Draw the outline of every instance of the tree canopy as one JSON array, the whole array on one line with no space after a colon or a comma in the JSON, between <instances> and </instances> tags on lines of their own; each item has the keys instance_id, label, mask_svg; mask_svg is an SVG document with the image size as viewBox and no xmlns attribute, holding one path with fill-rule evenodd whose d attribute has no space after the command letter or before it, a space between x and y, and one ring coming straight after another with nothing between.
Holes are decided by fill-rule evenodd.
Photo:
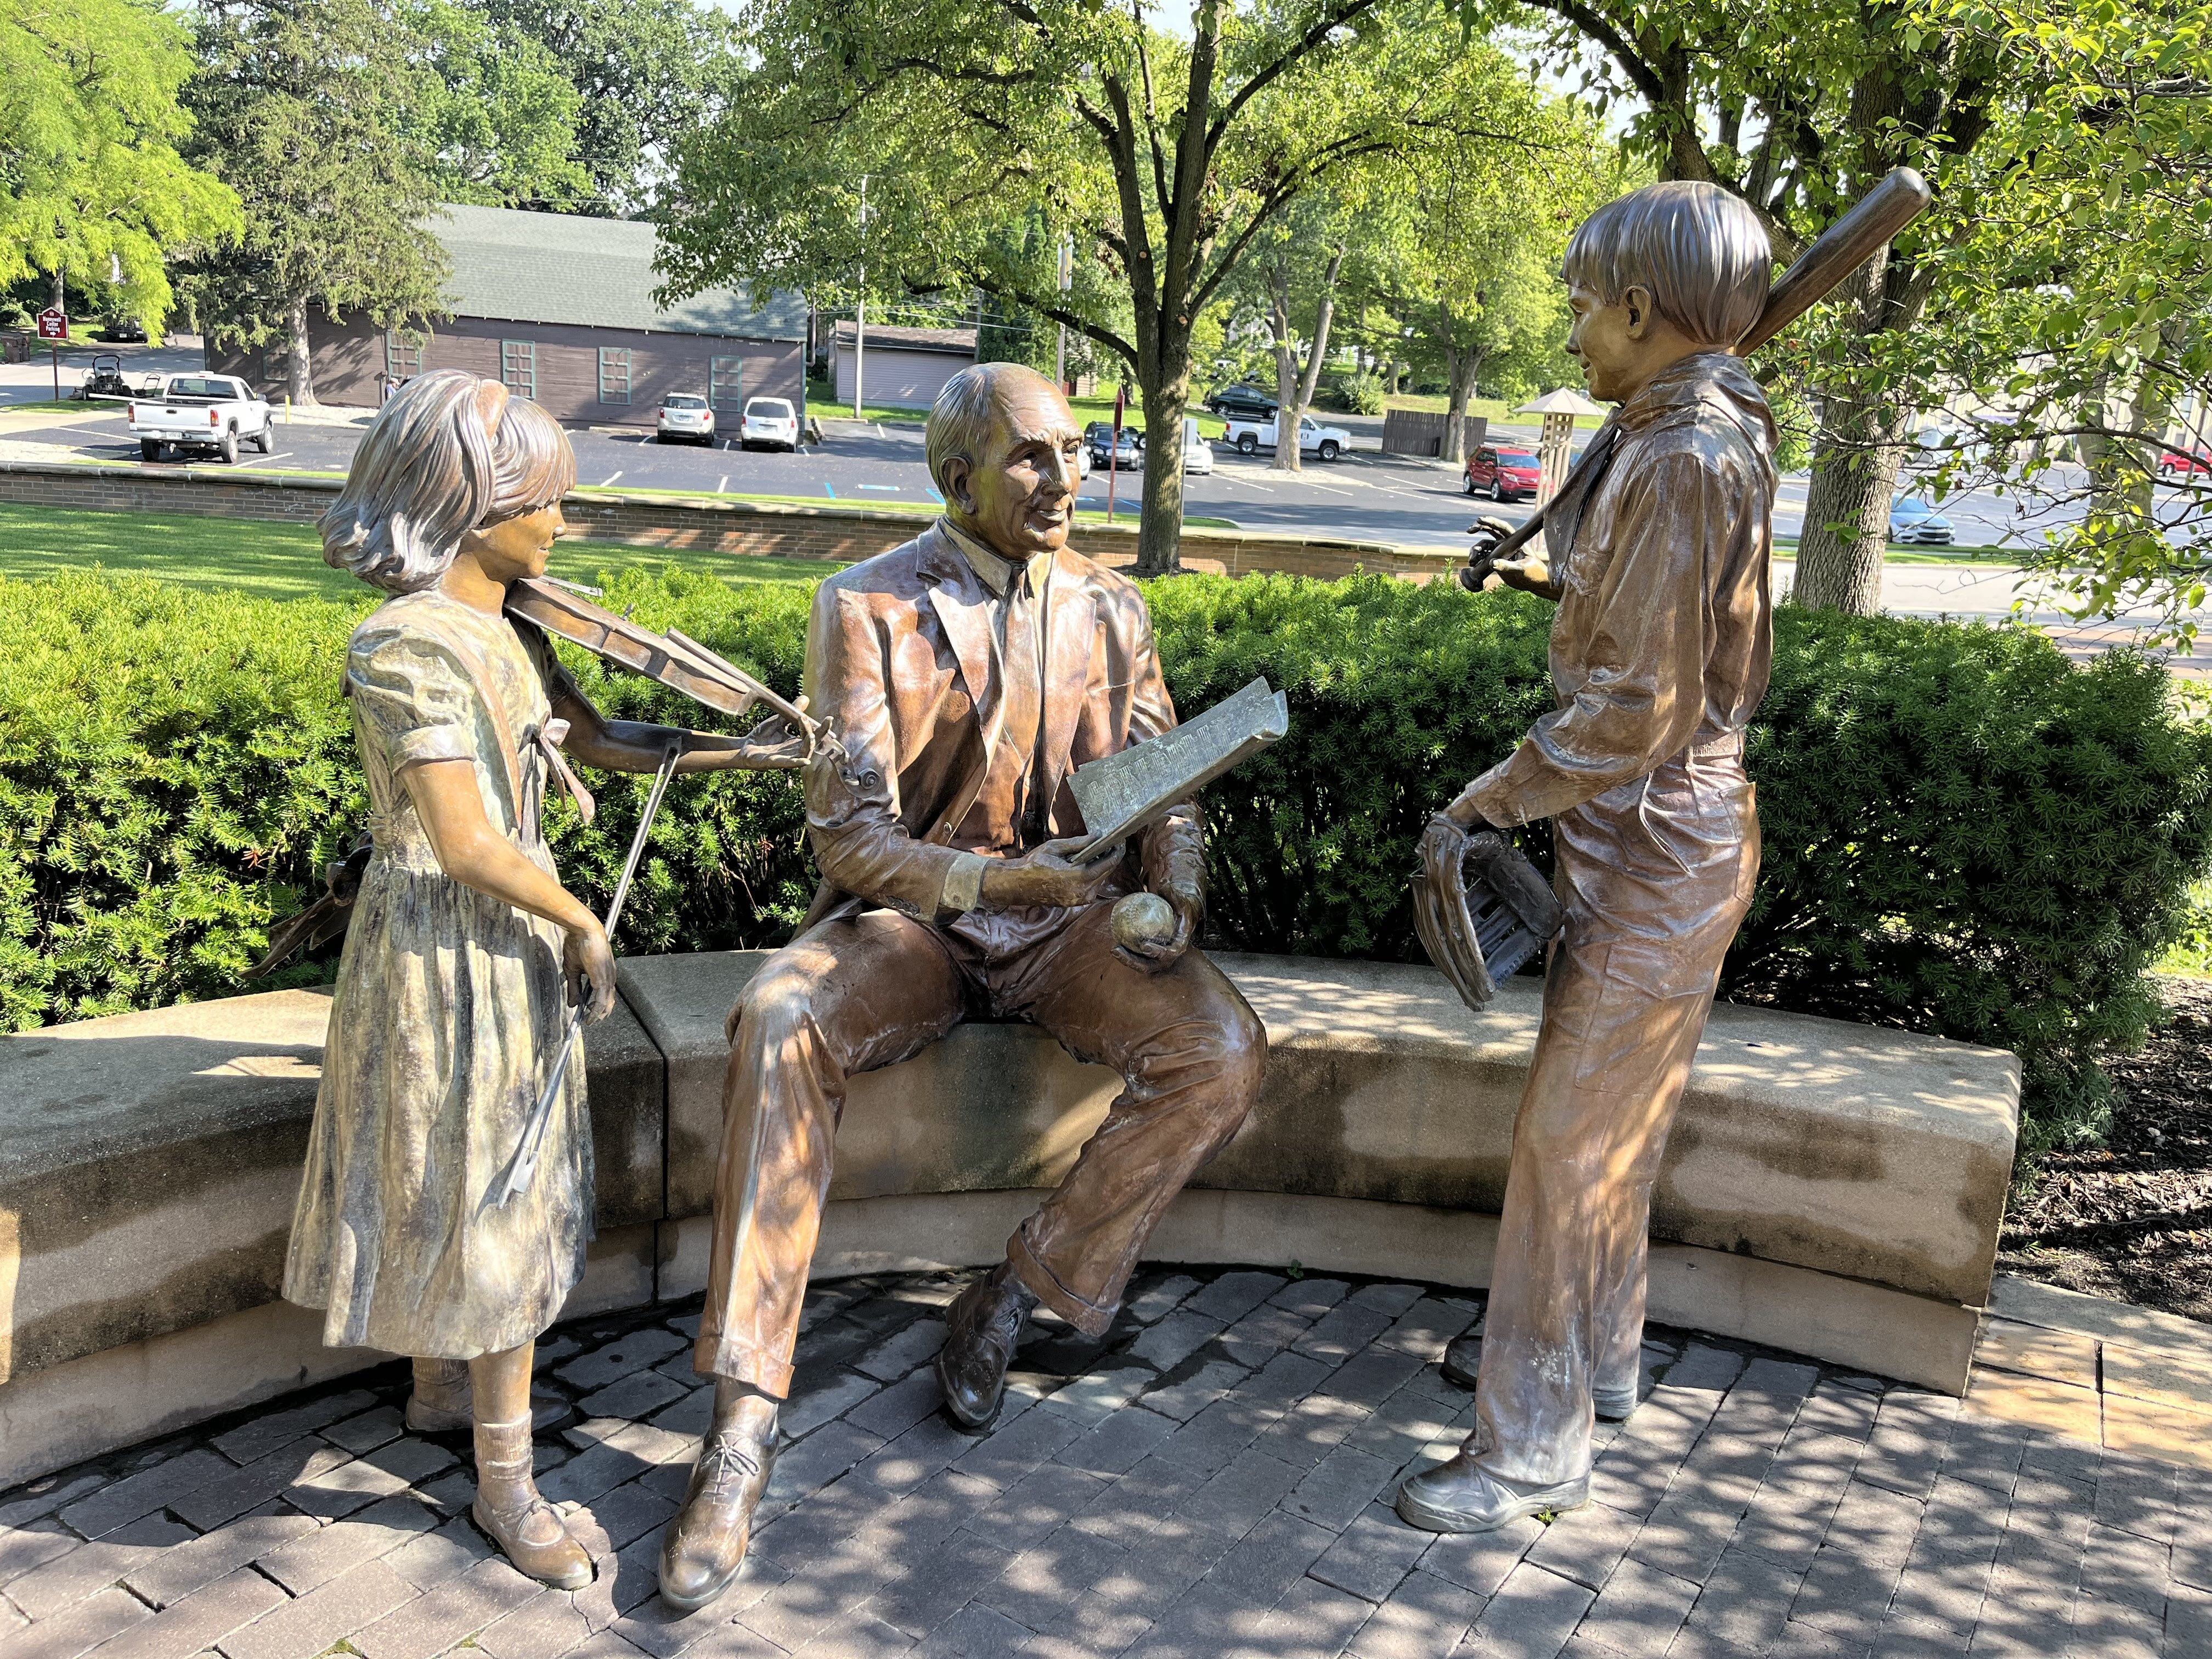
<instances>
[{"instance_id":1,"label":"tree canopy","mask_svg":"<svg viewBox=\"0 0 2212 1659\"><path fill-rule=\"evenodd\" d=\"M1176 429L1191 392L1194 332L1254 245L1292 203L1328 178L1442 126L1489 131L1488 111L1462 108L1443 91L1462 43L1440 8L1419 0L1198 0L1188 38L1161 33L1135 9L1056 0L754 0L737 15L750 66L726 116L680 150L678 185L667 216L668 276L677 292L739 279L805 286L821 301L854 294L860 270L918 295L980 290L1079 331L1133 369L1151 430ZM1175 568L1182 483L1177 468L1146 470L1140 569ZM1007 239L1000 229L1031 214L1075 234L1079 253L1073 293L1059 295L1052 239ZM869 179L866 223L859 212L861 179Z\"/></svg>"},{"instance_id":2,"label":"tree canopy","mask_svg":"<svg viewBox=\"0 0 2212 1659\"><path fill-rule=\"evenodd\" d=\"M306 335L311 301L337 313L358 307L386 323L436 310L443 277L443 255L425 225L436 198L430 154L413 122L417 38L376 0L201 0L197 42L200 67L186 94L198 123L194 139L198 156L235 190L246 210L243 232L193 272L204 326L216 342L251 348L280 337L288 343L290 395L303 401L313 397Z\"/></svg>"},{"instance_id":3,"label":"tree canopy","mask_svg":"<svg viewBox=\"0 0 2212 1659\"><path fill-rule=\"evenodd\" d=\"M37 274L76 284L120 282L124 307L158 331L173 304L167 258L239 228L240 205L231 190L185 161L179 150L191 127L178 94L193 70L186 30L154 0L77 0L58 6L33 0L0 3L0 286Z\"/></svg>"}]
</instances>

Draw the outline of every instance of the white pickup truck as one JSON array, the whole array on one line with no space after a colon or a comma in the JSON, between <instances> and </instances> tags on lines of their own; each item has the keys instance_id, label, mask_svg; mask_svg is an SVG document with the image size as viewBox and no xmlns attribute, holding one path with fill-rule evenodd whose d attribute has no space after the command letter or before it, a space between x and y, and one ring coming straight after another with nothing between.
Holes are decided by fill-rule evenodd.
<instances>
[{"instance_id":1,"label":"white pickup truck","mask_svg":"<svg viewBox=\"0 0 2212 1659\"><path fill-rule=\"evenodd\" d=\"M237 462L241 440L252 442L258 453L268 455L273 446L273 417L270 404L254 395L250 386L234 377L204 374L187 374L166 376L158 396L132 400L129 406L128 432L139 441L143 458L149 462L162 459L166 449L213 451L228 462Z\"/></svg>"},{"instance_id":2,"label":"white pickup truck","mask_svg":"<svg viewBox=\"0 0 2212 1659\"><path fill-rule=\"evenodd\" d=\"M1299 447L1302 454L1314 454L1324 461L1333 461L1350 446L1350 434L1344 428L1321 426L1309 416L1302 416L1299 422ZM1251 455L1261 448L1274 448L1277 443L1277 419L1272 416L1263 422L1231 418L1227 423L1224 437L1241 454Z\"/></svg>"}]
</instances>

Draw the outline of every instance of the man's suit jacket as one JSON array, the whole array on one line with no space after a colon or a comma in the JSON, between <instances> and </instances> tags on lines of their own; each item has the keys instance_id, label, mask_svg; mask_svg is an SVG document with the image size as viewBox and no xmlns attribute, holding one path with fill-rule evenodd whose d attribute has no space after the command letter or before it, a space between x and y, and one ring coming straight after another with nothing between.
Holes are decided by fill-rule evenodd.
<instances>
[{"instance_id":1,"label":"man's suit jacket","mask_svg":"<svg viewBox=\"0 0 2212 1659\"><path fill-rule=\"evenodd\" d=\"M1010 791L985 795L1000 690L992 595L953 541L934 525L916 539L825 580L813 603L804 676L811 714L830 723L845 753L810 765L805 783L811 842L825 880L809 921L881 905L927 921L939 921L945 879L965 850L1019 852ZM1058 553L1042 608L1045 651L1040 750L1049 834L1073 836L1085 829L1066 781L1074 768L1174 727L1177 718L1159 670L1148 612L1134 584L1066 548ZM1203 840L1194 809L1188 806L1144 834L1136 850L1145 886L1200 879ZM1130 891L1139 883L1124 878L1107 891Z\"/></svg>"}]
</instances>

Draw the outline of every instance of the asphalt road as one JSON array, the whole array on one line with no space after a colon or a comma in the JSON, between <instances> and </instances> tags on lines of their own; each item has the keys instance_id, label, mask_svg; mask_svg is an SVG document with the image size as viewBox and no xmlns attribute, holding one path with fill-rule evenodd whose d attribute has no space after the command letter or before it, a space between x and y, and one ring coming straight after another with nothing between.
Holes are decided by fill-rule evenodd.
<instances>
[{"instance_id":1,"label":"asphalt road","mask_svg":"<svg viewBox=\"0 0 2212 1659\"><path fill-rule=\"evenodd\" d=\"M1528 504L1469 500L1455 472L1432 463L1355 450L1328 464L1310 459L1298 475L1275 471L1266 454L1247 458L1217 444L1215 471L1186 478L1186 511L1192 515L1225 519L1243 528L1458 550L1474 516L1488 513L1517 523L1533 509ZM595 486L789 496L849 503L936 501L925 465L921 428L838 422L827 445L792 454L741 451L726 439L710 447L660 445L647 434L608 429L572 429L580 483ZM80 459L137 465L138 452L119 411L54 416L51 423L7 431L10 442L51 445ZM358 426L302 423L280 428L275 453L242 458L240 468L343 471L361 434ZM1962 545L1992 545L2043 523L2023 517L2015 501L1975 491L1943 502ZM1802 524L1807 479L1796 474L1783 480L1775 514L1777 533L1794 537ZM1133 511L1141 492L1141 477L1125 474L1113 482L1117 507ZM1107 507L1109 480L1097 472L1082 486L1082 504L1098 510Z\"/></svg>"}]
</instances>

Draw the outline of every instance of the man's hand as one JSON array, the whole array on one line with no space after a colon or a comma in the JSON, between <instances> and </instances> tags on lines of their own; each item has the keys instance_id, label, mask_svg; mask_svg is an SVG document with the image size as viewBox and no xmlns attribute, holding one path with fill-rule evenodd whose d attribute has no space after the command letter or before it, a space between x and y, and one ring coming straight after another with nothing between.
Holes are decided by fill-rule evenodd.
<instances>
[{"instance_id":1,"label":"man's hand","mask_svg":"<svg viewBox=\"0 0 2212 1659\"><path fill-rule=\"evenodd\" d=\"M1087 843L1087 837L1069 837L1047 842L1017 858L990 860L980 884L980 903L988 908L1006 908L1029 906L1076 908L1091 902L1121 866L1121 859L1107 854L1087 865L1074 862L1072 855Z\"/></svg>"},{"instance_id":2,"label":"man's hand","mask_svg":"<svg viewBox=\"0 0 2212 1659\"><path fill-rule=\"evenodd\" d=\"M586 916L587 925L580 924L567 930L563 937L562 963L571 1001L585 1005L586 1023L597 1023L612 1012L616 994L616 963L605 932L598 919Z\"/></svg>"},{"instance_id":3,"label":"man's hand","mask_svg":"<svg viewBox=\"0 0 2212 1659\"><path fill-rule=\"evenodd\" d=\"M1146 973L1156 974L1170 968L1188 950L1204 913L1203 894L1171 885L1155 891L1174 913L1175 925L1172 933L1164 939L1134 939L1124 945L1117 930L1115 952L1124 961Z\"/></svg>"}]
</instances>

